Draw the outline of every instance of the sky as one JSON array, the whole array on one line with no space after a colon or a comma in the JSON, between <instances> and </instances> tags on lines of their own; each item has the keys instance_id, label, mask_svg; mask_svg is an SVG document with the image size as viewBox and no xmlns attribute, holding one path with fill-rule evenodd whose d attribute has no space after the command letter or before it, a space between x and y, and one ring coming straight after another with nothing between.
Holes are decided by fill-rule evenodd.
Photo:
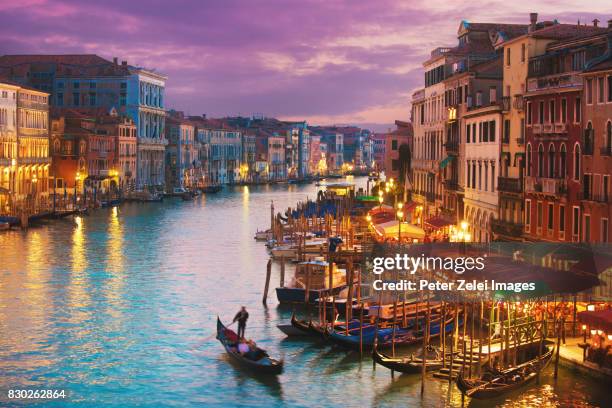
<instances>
[{"instance_id":1,"label":"sky","mask_svg":"<svg viewBox=\"0 0 612 408\"><path fill-rule=\"evenodd\" d=\"M410 94L423 85L422 64L434 47L455 45L457 30L461 21L486 22L529 23L529 12L538 12L541 20L558 20L565 23L588 22L598 18L603 26L612 16L612 0L528 0L499 1L417 0L403 1L381 0L115 0L0 0L0 54L65 53L94 53L111 60L116 57L133 65L151 68L167 75L166 106L192 114L216 116L261 114L265 116L294 120L306 120L314 124L356 124L380 130L391 127L395 119L410 120Z\"/></svg>"}]
</instances>

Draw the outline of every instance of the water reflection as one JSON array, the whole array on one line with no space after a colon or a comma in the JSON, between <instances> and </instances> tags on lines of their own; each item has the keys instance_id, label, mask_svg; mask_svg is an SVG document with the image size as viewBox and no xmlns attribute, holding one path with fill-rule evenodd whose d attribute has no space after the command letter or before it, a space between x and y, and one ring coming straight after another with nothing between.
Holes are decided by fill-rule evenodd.
<instances>
[{"instance_id":1,"label":"water reflection","mask_svg":"<svg viewBox=\"0 0 612 408\"><path fill-rule=\"evenodd\" d=\"M461 396L454 385L427 378L425 396L420 396L420 376L391 376L389 371L379 366L374 372L368 355L362 360L358 355L332 348L321 341L287 340L275 325L290 318L292 309L274 307L276 301L273 289L279 281L279 266L274 263L268 309L261 306L261 299L268 256L263 244L252 239L256 229L269 228L271 200L277 212L307 197L315 198L317 189L314 185L228 187L218 194L203 195L190 203L174 198L158 204L127 204L115 209L101 209L86 217L60 220L25 231L0 232L0 390L23 385L69 388L71 401L91 405L150 405L152 400L159 406L198 404L208 406L234 406L240 401L249 406L273 407L290 406L461 406ZM230 321L240 305L246 305L251 315L246 333L272 354L286 359L286 372L274 381L251 376L229 364L213 334L216 315ZM573 401L584 406L606 405L607 389L603 386L561 369L557 383L547 373L539 386L517 392L510 400L484 402L465 400L467 406L566 406Z\"/></svg>"}]
</instances>

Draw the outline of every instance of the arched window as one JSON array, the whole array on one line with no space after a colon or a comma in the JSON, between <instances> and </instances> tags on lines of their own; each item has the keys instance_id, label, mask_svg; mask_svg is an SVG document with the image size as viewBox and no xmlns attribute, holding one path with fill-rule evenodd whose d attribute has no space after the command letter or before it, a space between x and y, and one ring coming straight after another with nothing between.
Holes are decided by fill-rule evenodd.
<instances>
[{"instance_id":1,"label":"arched window","mask_svg":"<svg viewBox=\"0 0 612 408\"><path fill-rule=\"evenodd\" d=\"M538 147L538 152L537 161L538 159L537 168L537 176L539 177L543 177L544 175L544 165L543 160L544 162L544 148L542 144L541 143Z\"/></svg>"},{"instance_id":2,"label":"arched window","mask_svg":"<svg viewBox=\"0 0 612 408\"><path fill-rule=\"evenodd\" d=\"M53 149L55 153L60 153L61 144L60 140L56 139L55 139L53 143Z\"/></svg>"},{"instance_id":3,"label":"arched window","mask_svg":"<svg viewBox=\"0 0 612 408\"><path fill-rule=\"evenodd\" d=\"M562 178L566 177L567 173L567 155L566 148L565 144L562 144L560 148L560 154L559 173L559 177Z\"/></svg>"},{"instance_id":4,"label":"arched window","mask_svg":"<svg viewBox=\"0 0 612 408\"><path fill-rule=\"evenodd\" d=\"M549 146L548 151L548 176L549 178L553 178L555 177L554 173L555 155L555 148L552 142Z\"/></svg>"},{"instance_id":5,"label":"arched window","mask_svg":"<svg viewBox=\"0 0 612 408\"><path fill-rule=\"evenodd\" d=\"M579 180L580 178L580 170L581 152L580 145L576 142L574 149L574 176L574 180Z\"/></svg>"},{"instance_id":6,"label":"arched window","mask_svg":"<svg viewBox=\"0 0 612 408\"><path fill-rule=\"evenodd\" d=\"M527 147L527 161L526 165L527 169L527 176L531 176L532 174L532 168L531 170L532 162L532 151L531 144L528 144Z\"/></svg>"}]
</instances>

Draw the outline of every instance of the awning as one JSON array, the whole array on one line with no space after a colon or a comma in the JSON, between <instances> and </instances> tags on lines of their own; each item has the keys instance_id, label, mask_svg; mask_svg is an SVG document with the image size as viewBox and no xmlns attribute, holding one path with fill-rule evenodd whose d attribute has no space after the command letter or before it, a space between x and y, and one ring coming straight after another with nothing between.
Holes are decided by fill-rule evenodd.
<instances>
[{"instance_id":1,"label":"awning","mask_svg":"<svg viewBox=\"0 0 612 408\"><path fill-rule=\"evenodd\" d=\"M399 233L402 238L417 239L422 240L425 236L425 231L421 228L412 224L405 222L401 223L401 231L399 228L399 223L396 219L385 223L379 224L374 227L379 236L384 237L388 237L397 238Z\"/></svg>"},{"instance_id":2,"label":"awning","mask_svg":"<svg viewBox=\"0 0 612 408\"><path fill-rule=\"evenodd\" d=\"M609 333L612 332L612 308L607 310L595 311L585 311L578 313L578 320L583 323L587 324L591 326L599 329L604 330Z\"/></svg>"},{"instance_id":3,"label":"awning","mask_svg":"<svg viewBox=\"0 0 612 408\"><path fill-rule=\"evenodd\" d=\"M435 229L440 229L446 226L454 224L454 222L447 218L442 216L435 216L425 221L426 224L434 228Z\"/></svg>"}]
</instances>

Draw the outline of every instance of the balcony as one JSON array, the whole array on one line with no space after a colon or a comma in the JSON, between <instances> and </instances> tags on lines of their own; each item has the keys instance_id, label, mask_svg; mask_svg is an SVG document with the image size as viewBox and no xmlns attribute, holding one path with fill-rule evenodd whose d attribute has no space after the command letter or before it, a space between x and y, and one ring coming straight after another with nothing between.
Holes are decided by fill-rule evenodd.
<instances>
[{"instance_id":1,"label":"balcony","mask_svg":"<svg viewBox=\"0 0 612 408\"><path fill-rule=\"evenodd\" d=\"M447 152L452 153L450 152L458 153L459 149L459 145L458 142L453 140L454 141L448 141L445 143L444 144L445 147Z\"/></svg>"},{"instance_id":2,"label":"balcony","mask_svg":"<svg viewBox=\"0 0 612 408\"><path fill-rule=\"evenodd\" d=\"M563 74L558 74L528 79L527 86L527 91L530 92L563 88L582 87L582 79L578 73L561 73ZM534 72L530 72L531 77Z\"/></svg>"},{"instance_id":3,"label":"balcony","mask_svg":"<svg viewBox=\"0 0 612 408\"><path fill-rule=\"evenodd\" d=\"M522 193L523 191L522 181L520 179L516 178L502 177L498 177L498 191L514 193Z\"/></svg>"},{"instance_id":4,"label":"balcony","mask_svg":"<svg viewBox=\"0 0 612 408\"><path fill-rule=\"evenodd\" d=\"M492 232L496 234L510 237L519 238L522 236L523 226L522 224L517 224L501 220L495 219L491 219L491 228Z\"/></svg>"},{"instance_id":5,"label":"balcony","mask_svg":"<svg viewBox=\"0 0 612 408\"><path fill-rule=\"evenodd\" d=\"M532 133L534 134L538 134L542 133L542 125L540 124L533 124L532 127Z\"/></svg>"},{"instance_id":6,"label":"balcony","mask_svg":"<svg viewBox=\"0 0 612 408\"><path fill-rule=\"evenodd\" d=\"M541 178L542 188L542 193L546 194L555 195L563 194L567 192L567 185L565 179L549 178Z\"/></svg>"},{"instance_id":7,"label":"balcony","mask_svg":"<svg viewBox=\"0 0 612 408\"><path fill-rule=\"evenodd\" d=\"M444 180L444 184L447 191L462 191L462 190L457 180Z\"/></svg>"},{"instance_id":8,"label":"balcony","mask_svg":"<svg viewBox=\"0 0 612 408\"><path fill-rule=\"evenodd\" d=\"M525 192L530 193L537 193L542 192L542 185L540 181L534 177L526 177L525 180Z\"/></svg>"},{"instance_id":9,"label":"balcony","mask_svg":"<svg viewBox=\"0 0 612 408\"><path fill-rule=\"evenodd\" d=\"M514 109L522 111L524 108L524 100L523 95L515 95L513 99L513 107Z\"/></svg>"},{"instance_id":10,"label":"balcony","mask_svg":"<svg viewBox=\"0 0 612 408\"><path fill-rule=\"evenodd\" d=\"M501 98L500 105L502 111L506 112L510 111L510 97L508 96L504 96Z\"/></svg>"},{"instance_id":11,"label":"balcony","mask_svg":"<svg viewBox=\"0 0 612 408\"><path fill-rule=\"evenodd\" d=\"M596 193L588 189L584 189L584 186L582 189L582 196L583 200L595 202L600 203L608 203L610 202L610 198L608 193L606 192L603 193L599 192Z\"/></svg>"},{"instance_id":12,"label":"balcony","mask_svg":"<svg viewBox=\"0 0 612 408\"><path fill-rule=\"evenodd\" d=\"M554 126L554 133L560 134L567 133L567 124L565 123L556 123Z\"/></svg>"}]
</instances>

